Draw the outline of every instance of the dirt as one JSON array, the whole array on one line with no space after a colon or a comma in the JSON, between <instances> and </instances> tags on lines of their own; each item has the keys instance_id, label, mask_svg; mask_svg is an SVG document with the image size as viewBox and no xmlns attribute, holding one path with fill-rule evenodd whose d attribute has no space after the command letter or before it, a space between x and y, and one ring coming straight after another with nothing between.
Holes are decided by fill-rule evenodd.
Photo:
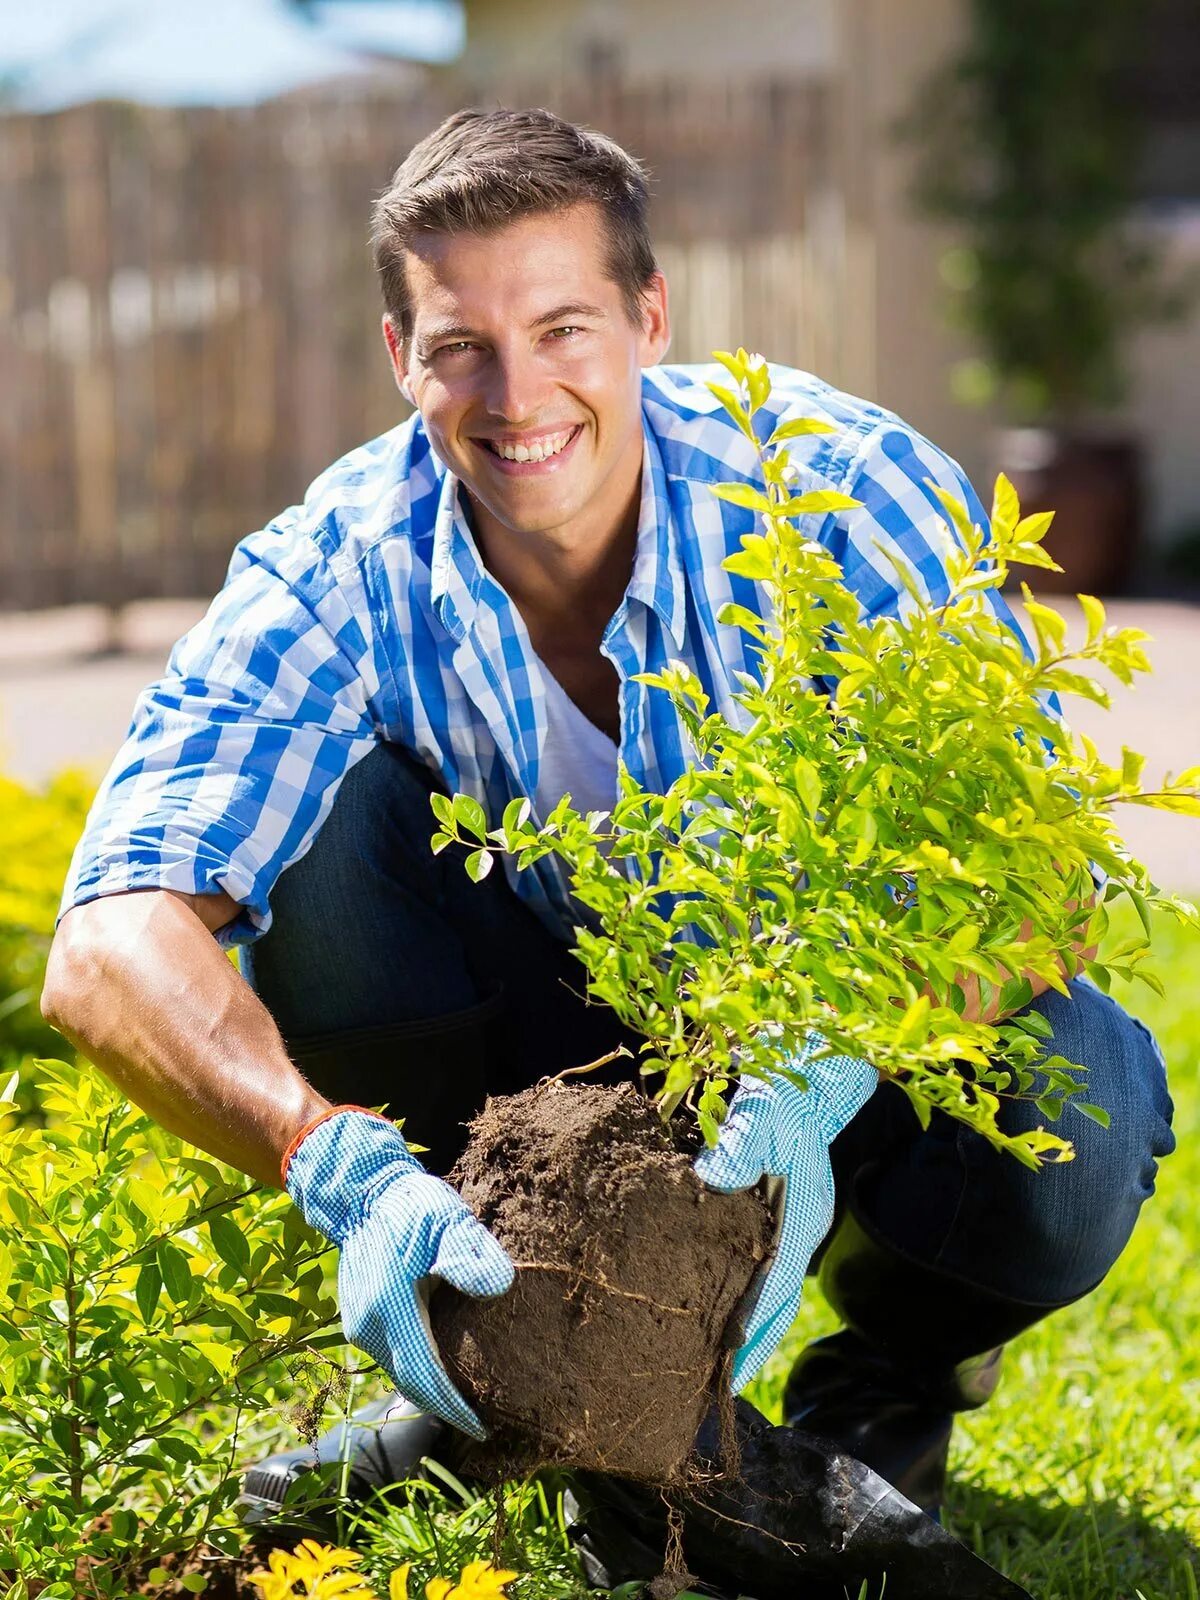
<instances>
[{"instance_id":1,"label":"dirt","mask_svg":"<svg viewBox=\"0 0 1200 1600\"><path fill-rule=\"evenodd\" d=\"M684 1117L665 1126L653 1105L632 1084L614 1088L553 1082L510 1097L490 1099L473 1125L467 1150L449 1180L518 1264L514 1287L491 1301L440 1288L431 1308L433 1331L448 1369L489 1426L490 1439L472 1452L472 1469L494 1478L552 1465L589 1468L652 1484L676 1485L686 1481L696 1432L720 1389L729 1320L769 1245L772 1220L755 1190L725 1196L703 1187L692 1168L699 1137Z\"/></svg>"}]
</instances>

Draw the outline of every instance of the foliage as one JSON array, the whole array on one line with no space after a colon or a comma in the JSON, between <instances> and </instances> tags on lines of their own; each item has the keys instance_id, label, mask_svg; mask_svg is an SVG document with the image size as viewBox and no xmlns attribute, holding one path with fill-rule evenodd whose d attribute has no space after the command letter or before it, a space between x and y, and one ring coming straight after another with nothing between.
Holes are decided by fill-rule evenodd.
<instances>
[{"instance_id":1,"label":"foliage","mask_svg":"<svg viewBox=\"0 0 1200 1600\"><path fill-rule=\"evenodd\" d=\"M46 1127L22 1126L12 1108L13 1080L0 1109L0 1576L4 1598L127 1595L134 1570L205 1544L234 1552L241 1539L229 1525L244 1417L276 1405L290 1387L286 1360L342 1343L319 1258L327 1249L282 1193L266 1192L186 1147L121 1098L99 1073L43 1061L37 1069Z\"/></svg>"},{"instance_id":2,"label":"foliage","mask_svg":"<svg viewBox=\"0 0 1200 1600\"><path fill-rule=\"evenodd\" d=\"M81 833L92 791L91 783L78 773L66 772L40 792L0 775L0 838L5 842L0 857L0 1067L12 1067L21 1055L50 1053L61 1047L57 1037L39 1015L38 1002L58 904L74 844Z\"/></svg>"},{"instance_id":3,"label":"foliage","mask_svg":"<svg viewBox=\"0 0 1200 1600\"><path fill-rule=\"evenodd\" d=\"M397 1570L425 1594L429 1585L443 1583L442 1573L485 1566L484 1553L514 1569L513 1600L569 1600L585 1589L579 1561L569 1539L562 1495L549 1477L506 1486L499 1507L502 1553L494 1549L498 1499L474 1494L436 1461L425 1462L430 1478L410 1481L397 1502L379 1498L360 1512L353 1535L355 1544L365 1549L365 1567L379 1588L396 1581Z\"/></svg>"},{"instance_id":4,"label":"foliage","mask_svg":"<svg viewBox=\"0 0 1200 1600\"><path fill-rule=\"evenodd\" d=\"M1138 324L1179 314L1188 301L1185 286L1164 283L1155 249L1129 225L1142 129L1127 84L1152 30L1138 0L969 0L966 44L924 86L905 130L922 145L915 196L928 213L962 226L968 243L949 252L943 264L956 320L978 339L985 355L958 368L954 383L960 398L984 403L998 396L1017 419L1066 421L1089 407L1112 405L1125 388L1121 341Z\"/></svg>"},{"instance_id":5,"label":"foliage","mask_svg":"<svg viewBox=\"0 0 1200 1600\"><path fill-rule=\"evenodd\" d=\"M697 676L681 661L643 679L671 696L695 761L662 795L641 790L622 765L614 811L578 814L566 795L540 827L517 799L493 829L475 799L434 795L435 849L468 844L467 870L480 877L500 849L516 853L519 867L553 853L569 867L573 893L600 925L575 929L591 992L647 1037L643 1072L661 1074L664 1115L686 1099L713 1141L730 1073L765 1074L799 1055L815 1032L833 1053L863 1057L900 1082L924 1123L937 1106L1029 1164L1070 1158L1070 1145L1043 1127L1009 1136L996 1123L1003 1097L1033 1097L1049 1121L1082 1089L1078 1065L1041 1052L1048 1024L1028 1003L1030 972L1065 993L1059 957L1102 938L1112 902L1125 894L1144 916L1155 902L1194 918L1194 909L1159 893L1122 844L1108 813L1123 802L1200 815L1200 766L1148 793L1139 784L1144 759L1128 749L1116 768L1065 729L1050 707L1054 693L1107 702L1106 691L1079 667L1104 667L1124 684L1148 667L1141 630L1108 627L1100 601L1083 596L1087 643L1070 650L1062 617L1024 592L1037 647L1031 660L988 603L1014 563L1054 566L1040 546L1050 515L1021 518L1014 489L1000 478L989 536L946 494L948 598L936 605L912 571L896 567L908 599L903 617L865 616L828 550L803 536L797 520L855 504L829 491L793 495L786 444L823 424L787 421L760 444L753 419L770 395L765 363L720 353L742 396L711 386L758 451L763 484L726 484L715 492L762 518L725 568L766 589L768 620L737 604L719 616L754 639L760 669L737 694L738 723L712 712ZM1099 985L1143 970L1148 928L1082 969ZM1008 1018L994 1025L967 1020L961 976L974 975ZM1091 863L1110 875L1103 898L1092 906ZM1105 1121L1104 1111L1076 1100L1077 1109Z\"/></svg>"}]
</instances>

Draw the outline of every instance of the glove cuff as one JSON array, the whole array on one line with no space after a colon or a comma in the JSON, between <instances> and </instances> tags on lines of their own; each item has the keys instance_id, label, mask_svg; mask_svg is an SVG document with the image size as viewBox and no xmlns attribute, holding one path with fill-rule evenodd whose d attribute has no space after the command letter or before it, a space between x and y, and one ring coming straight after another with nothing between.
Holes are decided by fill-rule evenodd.
<instances>
[{"instance_id":1,"label":"glove cuff","mask_svg":"<svg viewBox=\"0 0 1200 1600\"><path fill-rule=\"evenodd\" d=\"M388 1118L361 1106L343 1105L329 1108L299 1130L285 1153L281 1165L282 1184L309 1224L340 1245L358 1213L367 1191L390 1167L399 1172L424 1171L396 1127Z\"/></svg>"}]
</instances>

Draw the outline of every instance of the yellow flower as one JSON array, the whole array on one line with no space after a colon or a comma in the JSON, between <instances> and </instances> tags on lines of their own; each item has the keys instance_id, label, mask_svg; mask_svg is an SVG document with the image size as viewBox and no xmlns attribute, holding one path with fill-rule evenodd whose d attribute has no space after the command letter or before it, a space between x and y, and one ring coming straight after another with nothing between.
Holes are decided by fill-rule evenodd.
<instances>
[{"instance_id":1,"label":"yellow flower","mask_svg":"<svg viewBox=\"0 0 1200 1600\"><path fill-rule=\"evenodd\" d=\"M456 1584L442 1577L433 1578L426 1586L426 1600L505 1600L504 1586L518 1576L516 1572L494 1567L490 1561L479 1560L470 1562L463 1568Z\"/></svg>"},{"instance_id":2,"label":"yellow flower","mask_svg":"<svg viewBox=\"0 0 1200 1600\"><path fill-rule=\"evenodd\" d=\"M425 1585L426 1600L506 1600L503 1587L517 1576L516 1572L494 1567L490 1561L479 1560L468 1563L462 1570L456 1583L444 1577L434 1577ZM409 1600L407 1584L411 1563L405 1563L393 1572L389 1585L389 1600Z\"/></svg>"},{"instance_id":3,"label":"yellow flower","mask_svg":"<svg viewBox=\"0 0 1200 1600\"><path fill-rule=\"evenodd\" d=\"M290 1553L274 1549L269 1556L269 1568L250 1574L249 1581L258 1587L263 1600L296 1600L297 1595L306 1600L378 1600L371 1589L365 1587L359 1576L343 1569L359 1564L362 1556L350 1550L321 1545L311 1539L305 1539ZM304 1584L298 1591L296 1584Z\"/></svg>"}]
</instances>

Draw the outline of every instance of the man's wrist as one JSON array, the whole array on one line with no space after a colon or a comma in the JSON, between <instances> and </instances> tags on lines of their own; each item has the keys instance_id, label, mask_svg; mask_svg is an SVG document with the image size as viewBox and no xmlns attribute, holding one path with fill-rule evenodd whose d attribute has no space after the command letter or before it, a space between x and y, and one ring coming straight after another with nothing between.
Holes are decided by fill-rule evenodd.
<instances>
[{"instance_id":1,"label":"man's wrist","mask_svg":"<svg viewBox=\"0 0 1200 1600\"><path fill-rule=\"evenodd\" d=\"M306 1108L309 1114L291 1136L281 1156L280 1163L280 1184L286 1190L289 1165L293 1157L306 1138L330 1118L347 1112L358 1113L385 1123L390 1127L395 1127L388 1118L371 1109L348 1103L333 1104L318 1096L319 1106L315 1111L310 1107Z\"/></svg>"}]
</instances>

